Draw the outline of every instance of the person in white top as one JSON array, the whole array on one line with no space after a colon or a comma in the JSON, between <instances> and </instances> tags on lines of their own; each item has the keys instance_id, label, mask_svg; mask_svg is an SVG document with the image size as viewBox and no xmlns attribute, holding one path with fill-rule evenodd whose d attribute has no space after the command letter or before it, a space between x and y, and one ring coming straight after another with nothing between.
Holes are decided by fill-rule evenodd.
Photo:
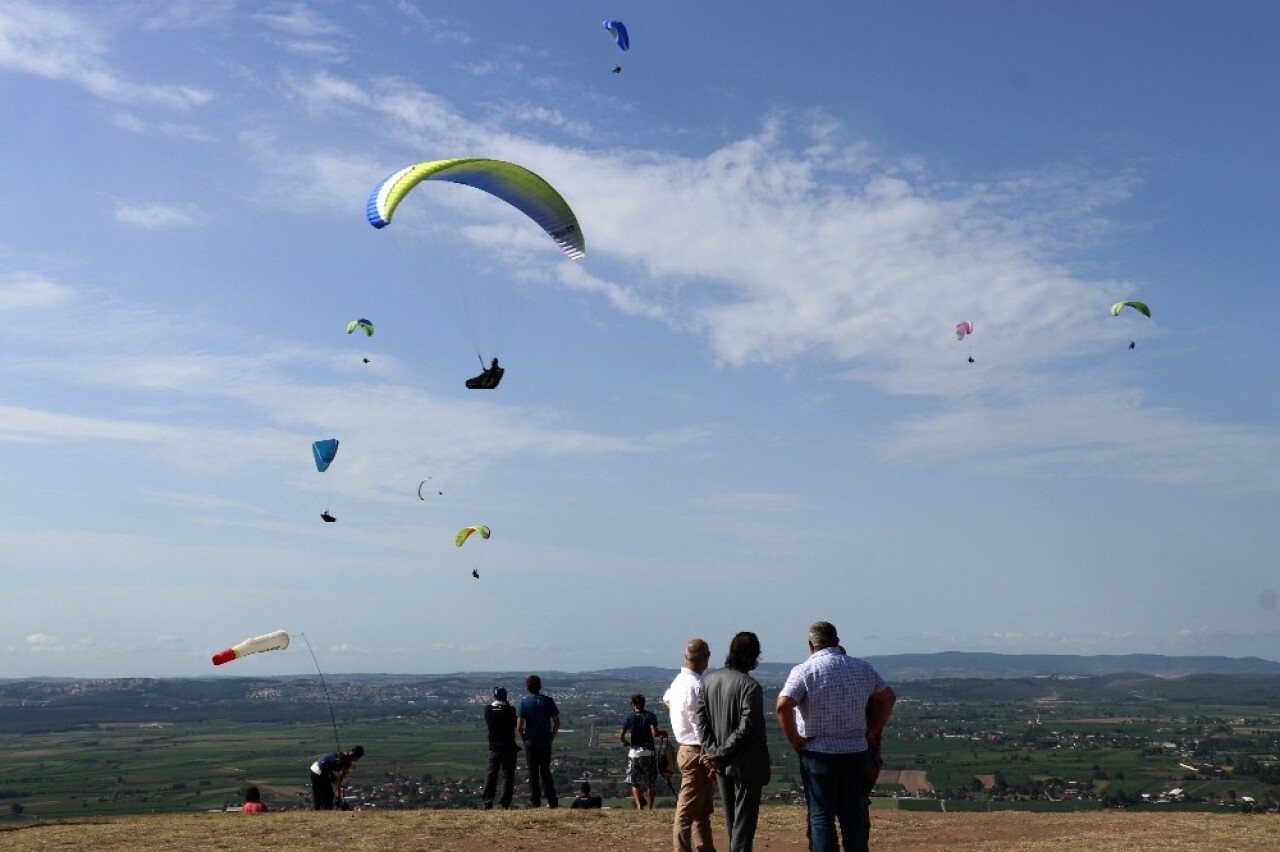
<instances>
[{"instance_id":1,"label":"person in white top","mask_svg":"<svg viewBox=\"0 0 1280 852\"><path fill-rule=\"evenodd\" d=\"M703 639L697 638L688 641L684 656L685 664L663 696L671 721L671 732L679 745L678 762L681 777L673 829L673 852L715 852L710 819L713 809L713 778L700 764L702 749L696 726L696 719L703 674L709 665L710 648Z\"/></svg>"}]
</instances>

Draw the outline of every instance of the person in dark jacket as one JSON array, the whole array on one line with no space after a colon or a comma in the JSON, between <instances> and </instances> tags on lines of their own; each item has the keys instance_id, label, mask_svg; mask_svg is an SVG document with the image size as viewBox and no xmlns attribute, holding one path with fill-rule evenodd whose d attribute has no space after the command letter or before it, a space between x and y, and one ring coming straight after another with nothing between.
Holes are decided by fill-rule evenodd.
<instances>
[{"instance_id":1,"label":"person in dark jacket","mask_svg":"<svg viewBox=\"0 0 1280 852\"><path fill-rule=\"evenodd\" d=\"M310 767L310 776L315 810L334 810L342 795L342 782L349 773L354 763L364 755L364 748L357 744L350 751L332 752L320 755Z\"/></svg>"},{"instance_id":2,"label":"person in dark jacket","mask_svg":"<svg viewBox=\"0 0 1280 852\"><path fill-rule=\"evenodd\" d=\"M750 852L753 846L763 787L770 779L770 760L766 736L762 686L747 673L756 668L762 650L758 638L753 632L740 632L731 641L723 668L703 675L697 715L697 727L702 746L701 764L716 774L724 807L730 852Z\"/></svg>"},{"instance_id":3,"label":"person in dark jacket","mask_svg":"<svg viewBox=\"0 0 1280 852\"><path fill-rule=\"evenodd\" d=\"M493 691L494 700L486 707L484 716L488 732L488 761L486 778L482 794L483 808L487 810L493 808L499 773L502 777L502 793L499 801L501 809L509 809L513 795L516 760L520 748L515 741L516 727L516 710L508 701L507 690L497 686Z\"/></svg>"},{"instance_id":4,"label":"person in dark jacket","mask_svg":"<svg viewBox=\"0 0 1280 852\"><path fill-rule=\"evenodd\" d=\"M581 783L579 795L575 798L571 805L571 809L599 809L603 807L602 797L591 794L591 784L585 781Z\"/></svg>"}]
</instances>

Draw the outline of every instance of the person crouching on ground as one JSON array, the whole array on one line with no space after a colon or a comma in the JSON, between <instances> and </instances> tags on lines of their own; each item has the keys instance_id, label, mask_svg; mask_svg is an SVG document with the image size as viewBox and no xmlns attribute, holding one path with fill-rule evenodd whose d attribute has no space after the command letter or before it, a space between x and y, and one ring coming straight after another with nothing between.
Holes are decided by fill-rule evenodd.
<instances>
[{"instance_id":1,"label":"person crouching on ground","mask_svg":"<svg viewBox=\"0 0 1280 852\"><path fill-rule=\"evenodd\" d=\"M585 781L581 783L580 792L571 805L571 809L599 809L603 807L602 798L591 794L591 784Z\"/></svg>"}]
</instances>

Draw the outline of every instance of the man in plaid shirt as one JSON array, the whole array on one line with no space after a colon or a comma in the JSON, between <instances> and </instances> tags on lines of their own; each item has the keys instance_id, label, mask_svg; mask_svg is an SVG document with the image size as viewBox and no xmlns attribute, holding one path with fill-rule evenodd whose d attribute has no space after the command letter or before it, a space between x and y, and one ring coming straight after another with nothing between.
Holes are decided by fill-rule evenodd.
<instances>
[{"instance_id":1,"label":"man in plaid shirt","mask_svg":"<svg viewBox=\"0 0 1280 852\"><path fill-rule=\"evenodd\" d=\"M870 664L845 654L834 625L821 620L810 627L808 641L810 657L793 668L778 697L775 710L781 728L791 746L798 752L808 808L811 849L821 852L838 852L840 844L834 827L839 824L845 850L867 850L869 841L869 820L865 805L869 764L873 750L878 758L880 738L897 697Z\"/></svg>"}]
</instances>

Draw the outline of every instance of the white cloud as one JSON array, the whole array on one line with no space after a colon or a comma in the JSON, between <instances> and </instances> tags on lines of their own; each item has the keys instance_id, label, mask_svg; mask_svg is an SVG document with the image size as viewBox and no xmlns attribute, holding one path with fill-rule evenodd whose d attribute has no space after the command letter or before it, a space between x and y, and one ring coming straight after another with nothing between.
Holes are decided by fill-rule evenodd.
<instances>
[{"instance_id":1,"label":"white cloud","mask_svg":"<svg viewBox=\"0 0 1280 852\"><path fill-rule=\"evenodd\" d=\"M158 203L142 204L131 204L121 203L116 206L115 217L117 221L146 228L162 228L191 225L197 222L198 214L194 213L189 205L178 205Z\"/></svg>"},{"instance_id":2,"label":"white cloud","mask_svg":"<svg viewBox=\"0 0 1280 852\"><path fill-rule=\"evenodd\" d=\"M185 110L207 103L213 96L207 91L193 86L177 84L137 84L117 72L107 63L111 47L99 22L63 9L17 0L10 0L0 10L0 68L73 83L98 97L115 102L145 104Z\"/></svg>"},{"instance_id":3,"label":"white cloud","mask_svg":"<svg viewBox=\"0 0 1280 852\"><path fill-rule=\"evenodd\" d=\"M254 16L272 30L285 36L279 43L292 52L315 57L340 58L345 55L347 41L350 37L345 28L303 3L277 3Z\"/></svg>"},{"instance_id":4,"label":"white cloud","mask_svg":"<svg viewBox=\"0 0 1280 852\"><path fill-rule=\"evenodd\" d=\"M1280 468L1280 436L1271 430L1204 421L1177 410L1150 406L1144 393L1135 389L1084 390L1065 385L1051 395L1027 393L1004 403L963 400L941 413L910 418L880 443L883 451L897 460L926 464L941 460L962 461L984 471L1002 475L1103 476L1173 484L1211 484L1227 490L1275 489L1274 471Z\"/></svg>"},{"instance_id":5,"label":"white cloud","mask_svg":"<svg viewBox=\"0 0 1280 852\"><path fill-rule=\"evenodd\" d=\"M0 278L0 312L16 312L24 310L45 309L64 305L74 300L75 295L72 289L56 283L38 275L26 273L16 273Z\"/></svg>"},{"instance_id":6,"label":"white cloud","mask_svg":"<svg viewBox=\"0 0 1280 852\"><path fill-rule=\"evenodd\" d=\"M565 264L553 273L564 287L601 294L619 312L662 321L678 332L704 338L722 363L735 366L818 361L838 377L889 393L937 401L939 413L913 415L880 442L888 457L964 459L992 472L1076 471L1149 481L1266 488L1257 459L1277 460L1277 436L1272 430L1217 424L1175 409L1154 407L1118 373L1090 367L1099 356L1121 350L1132 328L1106 311L1116 298L1141 297L1141 284L1085 275L1071 266L1078 250L1107 244L1113 230L1103 211L1129 197L1139 178L1126 168L1104 173L1069 165L967 183L934 179L918 158L886 159L823 116L775 117L756 133L695 158L645 150L568 148L505 130L502 121L522 123L515 112L490 125L469 119L442 98L399 80L366 81L320 75L292 82L295 96L314 109L342 108L376 114L387 131L387 146L414 152L425 134L443 151L483 150L530 167L562 191L584 224L589 254L581 266ZM273 199L342 211L406 154L284 149L264 141L255 144ZM545 248L543 235L507 219L459 227L459 234L506 258ZM466 220L495 217L498 207L449 198ZM975 322L976 332L962 345L954 339L954 325L963 318ZM1146 336L1161 335L1158 322L1143 321Z\"/></svg>"},{"instance_id":7,"label":"white cloud","mask_svg":"<svg viewBox=\"0 0 1280 852\"><path fill-rule=\"evenodd\" d=\"M87 639L65 642L54 636L42 633L35 633L27 636L25 640L25 647L27 651L35 653L77 653L90 650L93 643Z\"/></svg>"}]
</instances>

